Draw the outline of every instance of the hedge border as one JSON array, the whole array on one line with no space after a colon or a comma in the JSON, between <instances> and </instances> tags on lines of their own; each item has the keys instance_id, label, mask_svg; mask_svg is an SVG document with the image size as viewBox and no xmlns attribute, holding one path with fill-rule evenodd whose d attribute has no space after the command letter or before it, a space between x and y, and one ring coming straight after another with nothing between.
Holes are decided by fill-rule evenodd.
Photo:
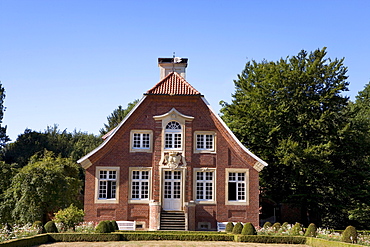
<instances>
[{"instance_id":1,"label":"hedge border","mask_svg":"<svg viewBox=\"0 0 370 247\"><path fill-rule=\"evenodd\" d=\"M318 238L299 236L282 236L260 235L239 235L211 232L213 233L202 232L176 232L154 231L152 232L125 232L103 233L48 233L17 239L0 242L0 247L26 247L43 244L50 242L82 242L86 241L93 242L116 241L137 241L160 240L197 241L229 241L240 242L263 243L290 244L305 244L314 247L363 247L363 245L353 244L336 241L332 241Z\"/></svg>"},{"instance_id":2,"label":"hedge border","mask_svg":"<svg viewBox=\"0 0 370 247\"><path fill-rule=\"evenodd\" d=\"M40 234L34 236L26 237L18 239L14 239L2 242L0 242L0 246L3 247L29 247L42 244L49 242L49 238L48 234Z\"/></svg>"},{"instance_id":3,"label":"hedge border","mask_svg":"<svg viewBox=\"0 0 370 247\"><path fill-rule=\"evenodd\" d=\"M354 244L337 241L333 241L324 239L309 237L307 237L306 240L306 244L312 247L364 247L364 245Z\"/></svg>"}]
</instances>

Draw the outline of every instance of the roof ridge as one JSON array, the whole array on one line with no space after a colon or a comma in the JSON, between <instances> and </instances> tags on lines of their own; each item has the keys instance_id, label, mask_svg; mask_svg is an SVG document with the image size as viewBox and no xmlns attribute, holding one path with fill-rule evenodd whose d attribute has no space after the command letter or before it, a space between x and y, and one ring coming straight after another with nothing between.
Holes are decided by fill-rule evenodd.
<instances>
[{"instance_id":1,"label":"roof ridge","mask_svg":"<svg viewBox=\"0 0 370 247\"><path fill-rule=\"evenodd\" d=\"M145 95L200 95L202 94L198 91L180 75L176 72L172 71L174 72L171 72L154 86L145 93Z\"/></svg>"}]
</instances>

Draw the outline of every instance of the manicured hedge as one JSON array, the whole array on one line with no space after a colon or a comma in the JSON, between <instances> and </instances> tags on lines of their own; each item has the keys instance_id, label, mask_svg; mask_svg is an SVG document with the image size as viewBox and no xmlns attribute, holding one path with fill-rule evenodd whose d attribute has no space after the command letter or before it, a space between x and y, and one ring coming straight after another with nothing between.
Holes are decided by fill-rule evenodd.
<instances>
[{"instance_id":1,"label":"manicured hedge","mask_svg":"<svg viewBox=\"0 0 370 247\"><path fill-rule=\"evenodd\" d=\"M122 239L120 234L102 233L49 233L49 241L54 242L86 242L84 241L93 242L97 242L116 241L121 241Z\"/></svg>"},{"instance_id":2,"label":"manicured hedge","mask_svg":"<svg viewBox=\"0 0 370 247\"><path fill-rule=\"evenodd\" d=\"M197 233L193 233L179 232L175 233L159 232L127 232L123 233L119 233L122 235L122 240L126 241L130 241L153 240L170 240L193 241L234 241L234 235L226 234L217 234L213 233L209 234L204 232L201 234Z\"/></svg>"},{"instance_id":3,"label":"manicured hedge","mask_svg":"<svg viewBox=\"0 0 370 247\"><path fill-rule=\"evenodd\" d=\"M306 244L313 247L361 247L359 246L364 247L364 245L353 244L336 241L332 241L318 238L314 238L308 237L306 239Z\"/></svg>"},{"instance_id":4,"label":"manicured hedge","mask_svg":"<svg viewBox=\"0 0 370 247\"><path fill-rule=\"evenodd\" d=\"M49 238L48 234L41 234L39 235L38 235L27 237L24 238L11 240L3 242L0 242L0 246L3 247L27 247L44 244L48 242L49 240Z\"/></svg>"},{"instance_id":5,"label":"manicured hedge","mask_svg":"<svg viewBox=\"0 0 370 247\"><path fill-rule=\"evenodd\" d=\"M268 243L287 244L305 244L306 242L306 238L302 236L281 236L261 235L243 235L241 236L237 236L237 240L235 241L242 242L262 243Z\"/></svg>"}]
</instances>

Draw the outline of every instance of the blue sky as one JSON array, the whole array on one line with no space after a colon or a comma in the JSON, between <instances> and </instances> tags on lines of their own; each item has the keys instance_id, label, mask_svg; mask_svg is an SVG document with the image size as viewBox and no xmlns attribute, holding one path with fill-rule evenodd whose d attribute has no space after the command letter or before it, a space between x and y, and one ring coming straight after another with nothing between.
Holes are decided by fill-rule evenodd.
<instances>
[{"instance_id":1,"label":"blue sky","mask_svg":"<svg viewBox=\"0 0 370 247\"><path fill-rule=\"evenodd\" d=\"M171 57L174 51L176 56L189 58L186 80L203 94L215 110L220 111L219 100L230 102L234 87L233 81L243 69L246 62L252 59L259 61L264 59L275 61L282 57L293 56L301 50L311 51L326 46L329 58L345 58L344 62L348 69L350 91L344 93L354 100L356 95L370 80L370 1L310 0L231 1L203 0L173 1L74 0L0 0L0 80L6 91L5 105L7 109L2 120L12 141L27 128L41 132L48 126L58 124L60 129L75 130L98 134L107 118L120 104L125 108L129 102L141 98L144 93L159 81L158 57Z\"/></svg>"}]
</instances>

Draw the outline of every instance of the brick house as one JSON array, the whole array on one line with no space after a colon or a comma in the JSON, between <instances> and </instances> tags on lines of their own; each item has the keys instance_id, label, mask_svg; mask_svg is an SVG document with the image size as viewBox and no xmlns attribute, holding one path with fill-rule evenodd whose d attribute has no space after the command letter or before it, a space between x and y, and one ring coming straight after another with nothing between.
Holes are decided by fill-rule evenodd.
<instances>
[{"instance_id":1,"label":"brick house","mask_svg":"<svg viewBox=\"0 0 370 247\"><path fill-rule=\"evenodd\" d=\"M86 170L84 206L86 221L116 220L135 221L138 228L153 230L164 229L209 230L217 230L217 222L250 222L257 226L259 222L259 173L267 164L243 146L220 118L210 107L204 96L189 84L185 79L185 70L189 59L158 58L161 79L155 86L146 92L141 100L117 127L105 136L105 140L101 145L77 162ZM183 219L181 225L170 224L174 215Z\"/></svg>"}]
</instances>

